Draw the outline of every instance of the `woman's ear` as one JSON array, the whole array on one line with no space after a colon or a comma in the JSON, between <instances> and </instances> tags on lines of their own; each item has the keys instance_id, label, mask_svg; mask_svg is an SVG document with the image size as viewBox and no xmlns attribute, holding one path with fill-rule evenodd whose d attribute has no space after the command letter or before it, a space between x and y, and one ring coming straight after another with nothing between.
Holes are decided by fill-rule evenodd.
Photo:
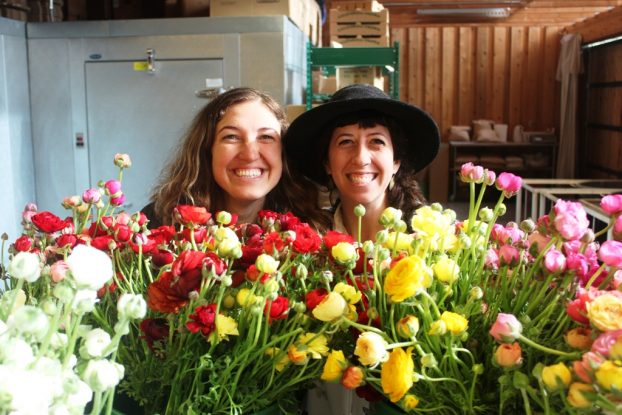
<instances>
[{"instance_id":1,"label":"woman's ear","mask_svg":"<svg viewBox=\"0 0 622 415\"><path fill-rule=\"evenodd\" d=\"M401 161L399 160L394 160L393 167L393 174L396 174L398 171L401 165Z\"/></svg>"},{"instance_id":2,"label":"woman's ear","mask_svg":"<svg viewBox=\"0 0 622 415\"><path fill-rule=\"evenodd\" d=\"M326 174L330 176L332 174L329 163L327 162L329 161L325 161L324 163L324 167Z\"/></svg>"}]
</instances>

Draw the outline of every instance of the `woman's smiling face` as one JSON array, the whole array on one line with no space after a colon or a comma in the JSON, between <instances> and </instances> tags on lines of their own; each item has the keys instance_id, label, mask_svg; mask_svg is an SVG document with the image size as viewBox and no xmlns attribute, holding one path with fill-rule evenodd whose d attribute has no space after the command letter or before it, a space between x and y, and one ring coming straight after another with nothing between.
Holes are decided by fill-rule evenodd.
<instances>
[{"instance_id":1,"label":"woman's smiling face","mask_svg":"<svg viewBox=\"0 0 622 415\"><path fill-rule=\"evenodd\" d=\"M227 206L255 203L264 200L266 196L279 182L282 172L281 126L275 115L260 100L254 100L237 104L227 109L221 120L217 123L215 140L212 147L212 168L215 181L226 193L225 201Z\"/></svg>"},{"instance_id":2,"label":"woman's smiling face","mask_svg":"<svg viewBox=\"0 0 622 415\"><path fill-rule=\"evenodd\" d=\"M366 206L386 206L386 190L392 177L397 171L400 165L399 161L394 161L394 151L391 136L386 126L378 125L368 128L362 128L357 123L341 127L338 127L333 131L329 145L328 152L327 172L332 178L343 202L349 204L362 204Z\"/></svg>"}]
</instances>

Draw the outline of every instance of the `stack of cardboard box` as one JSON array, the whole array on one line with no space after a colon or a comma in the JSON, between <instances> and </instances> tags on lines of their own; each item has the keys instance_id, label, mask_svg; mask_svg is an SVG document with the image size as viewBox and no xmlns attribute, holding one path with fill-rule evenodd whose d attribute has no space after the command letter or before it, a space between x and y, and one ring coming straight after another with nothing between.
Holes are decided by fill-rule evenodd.
<instances>
[{"instance_id":1,"label":"stack of cardboard box","mask_svg":"<svg viewBox=\"0 0 622 415\"><path fill-rule=\"evenodd\" d=\"M337 8L331 9L329 14L330 30L330 38L331 44L338 44L344 47L384 47L389 46L389 13L377 0L369 0L367 1L360 1L339 3Z\"/></svg>"}]
</instances>

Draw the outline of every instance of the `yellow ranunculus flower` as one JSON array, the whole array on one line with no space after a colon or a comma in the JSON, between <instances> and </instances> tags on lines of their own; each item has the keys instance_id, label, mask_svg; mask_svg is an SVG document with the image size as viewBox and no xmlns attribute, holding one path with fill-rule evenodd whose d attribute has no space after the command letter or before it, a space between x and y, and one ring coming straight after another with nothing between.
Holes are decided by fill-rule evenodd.
<instances>
[{"instance_id":1,"label":"yellow ranunculus flower","mask_svg":"<svg viewBox=\"0 0 622 415\"><path fill-rule=\"evenodd\" d=\"M622 329L622 299L619 298L611 294L602 294L586 304L588 317L593 325L600 330L604 332L618 330Z\"/></svg>"},{"instance_id":2,"label":"yellow ranunculus flower","mask_svg":"<svg viewBox=\"0 0 622 415\"><path fill-rule=\"evenodd\" d=\"M432 271L421 257L414 255L402 259L390 270L386 276L384 283L384 288L385 292L393 302L400 302L415 295L421 290L429 287L432 281Z\"/></svg>"},{"instance_id":3,"label":"yellow ranunculus flower","mask_svg":"<svg viewBox=\"0 0 622 415\"><path fill-rule=\"evenodd\" d=\"M362 297L361 292L354 287L342 282L338 282L333 289L334 292L341 294L344 299L350 304L355 304L359 302Z\"/></svg>"},{"instance_id":4,"label":"yellow ranunculus flower","mask_svg":"<svg viewBox=\"0 0 622 415\"><path fill-rule=\"evenodd\" d=\"M242 254L242 250L240 241L230 239L226 239L219 242L217 250L219 255L226 257L235 258L239 258Z\"/></svg>"},{"instance_id":5,"label":"yellow ranunculus flower","mask_svg":"<svg viewBox=\"0 0 622 415\"><path fill-rule=\"evenodd\" d=\"M584 392L595 392L594 388L591 385L579 382L575 382L570 385L567 397L568 402L572 407L579 408L588 408L592 407L592 402L585 397Z\"/></svg>"},{"instance_id":6,"label":"yellow ranunculus flower","mask_svg":"<svg viewBox=\"0 0 622 415\"><path fill-rule=\"evenodd\" d=\"M563 363L556 364L544 367L542 371L542 380L546 387L550 390L556 390L560 388L560 383L561 381L561 386L566 387L570 384L571 378L571 373L567 366Z\"/></svg>"},{"instance_id":7,"label":"yellow ranunculus flower","mask_svg":"<svg viewBox=\"0 0 622 415\"><path fill-rule=\"evenodd\" d=\"M330 322L336 320L346 314L349 310L348 304L341 294L335 292L331 292L313 309L312 313L314 317L321 321Z\"/></svg>"},{"instance_id":8,"label":"yellow ranunculus flower","mask_svg":"<svg viewBox=\"0 0 622 415\"><path fill-rule=\"evenodd\" d=\"M214 238L218 241L230 240L232 241L239 242L239 239L236 233L231 228L225 227L218 227L214 232Z\"/></svg>"},{"instance_id":9,"label":"yellow ranunculus flower","mask_svg":"<svg viewBox=\"0 0 622 415\"><path fill-rule=\"evenodd\" d=\"M606 361L596 370L595 375L596 381L602 386L610 391L614 387L621 391L622 387L622 366L617 366L614 362L610 361Z\"/></svg>"},{"instance_id":10,"label":"yellow ranunculus flower","mask_svg":"<svg viewBox=\"0 0 622 415\"><path fill-rule=\"evenodd\" d=\"M286 353L275 347L270 348L266 349L266 354L274 359L275 359L275 367L278 372L283 371L286 366L290 363L290 359Z\"/></svg>"},{"instance_id":11,"label":"yellow ranunculus flower","mask_svg":"<svg viewBox=\"0 0 622 415\"><path fill-rule=\"evenodd\" d=\"M428 331L428 335L433 336L441 336L445 334L446 334L447 330L446 323L442 320L436 320L430 324L430 328Z\"/></svg>"},{"instance_id":12,"label":"yellow ranunculus flower","mask_svg":"<svg viewBox=\"0 0 622 415\"><path fill-rule=\"evenodd\" d=\"M441 319L445 324L448 331L455 335L461 334L463 332L468 328L468 321L466 318L459 314L447 311L444 311L441 316Z\"/></svg>"},{"instance_id":13,"label":"yellow ranunculus flower","mask_svg":"<svg viewBox=\"0 0 622 415\"><path fill-rule=\"evenodd\" d=\"M325 381L332 382L336 382L340 380L345 370L348 366L348 363L342 351L340 350L331 350L327 358L323 368L323 371L320 378Z\"/></svg>"},{"instance_id":14,"label":"yellow ranunculus flower","mask_svg":"<svg viewBox=\"0 0 622 415\"><path fill-rule=\"evenodd\" d=\"M615 360L622 360L622 336L619 336L616 341L609 349L609 355L610 359Z\"/></svg>"},{"instance_id":15,"label":"yellow ranunculus flower","mask_svg":"<svg viewBox=\"0 0 622 415\"><path fill-rule=\"evenodd\" d=\"M411 356L412 348L408 348L406 352L401 348L396 348L390 354L388 361L382 364L381 371L381 385L384 393L388 395L391 401L395 403L399 401L406 394L413 384L414 367L414 363Z\"/></svg>"},{"instance_id":16,"label":"yellow ranunculus flower","mask_svg":"<svg viewBox=\"0 0 622 415\"><path fill-rule=\"evenodd\" d=\"M458 264L452 259L444 256L435 263L432 267L434 274L439 281L450 284L454 282L458 279L460 270Z\"/></svg>"},{"instance_id":17,"label":"yellow ranunculus flower","mask_svg":"<svg viewBox=\"0 0 622 415\"><path fill-rule=\"evenodd\" d=\"M239 305L243 307L249 307L255 304L256 300L256 296L252 294L250 289L246 288L241 288L238 292L236 296L236 300Z\"/></svg>"},{"instance_id":18,"label":"yellow ranunculus flower","mask_svg":"<svg viewBox=\"0 0 622 415\"><path fill-rule=\"evenodd\" d=\"M438 211L429 206L424 206L417 209L411 220L411 225L413 229L426 243L434 252L441 249L445 250L449 248L448 240L455 234L455 226L453 218L451 216Z\"/></svg>"},{"instance_id":19,"label":"yellow ranunculus flower","mask_svg":"<svg viewBox=\"0 0 622 415\"><path fill-rule=\"evenodd\" d=\"M260 254L257 258L255 264L258 270L264 273L269 274L273 274L278 270L279 262L275 260L272 256L265 254Z\"/></svg>"},{"instance_id":20,"label":"yellow ranunculus flower","mask_svg":"<svg viewBox=\"0 0 622 415\"><path fill-rule=\"evenodd\" d=\"M361 363L368 366L372 366L387 360L388 356L387 350L388 344L383 337L376 333L367 331L360 334L357 339L354 353L359 359Z\"/></svg>"},{"instance_id":21,"label":"yellow ranunculus flower","mask_svg":"<svg viewBox=\"0 0 622 415\"><path fill-rule=\"evenodd\" d=\"M409 339L415 337L419 330L420 326L419 319L415 316L411 315L407 315L398 321L396 326L397 332L402 338Z\"/></svg>"},{"instance_id":22,"label":"yellow ranunculus flower","mask_svg":"<svg viewBox=\"0 0 622 415\"><path fill-rule=\"evenodd\" d=\"M356 249L353 244L345 242L340 242L331 248L331 254L335 260L340 263L345 264L356 261L357 259L357 254Z\"/></svg>"},{"instance_id":23,"label":"yellow ranunculus flower","mask_svg":"<svg viewBox=\"0 0 622 415\"><path fill-rule=\"evenodd\" d=\"M414 241L414 237L412 235L401 232L397 236L397 242L396 239L396 232L390 232L387 240L384 244L385 247L389 249L395 249L399 251L409 251L411 247L412 242Z\"/></svg>"},{"instance_id":24,"label":"yellow ranunculus flower","mask_svg":"<svg viewBox=\"0 0 622 415\"><path fill-rule=\"evenodd\" d=\"M328 339L322 334L318 334L310 332L300 336L298 340L299 343L306 345L308 354L310 352L312 359L320 359L328 354L329 349L327 345Z\"/></svg>"},{"instance_id":25,"label":"yellow ranunculus flower","mask_svg":"<svg viewBox=\"0 0 622 415\"><path fill-rule=\"evenodd\" d=\"M220 314L218 314L215 321L216 329L215 333L218 341L227 340L229 335L239 335L238 326L237 321L231 317Z\"/></svg>"},{"instance_id":26,"label":"yellow ranunculus flower","mask_svg":"<svg viewBox=\"0 0 622 415\"><path fill-rule=\"evenodd\" d=\"M411 394L408 394L404 397L402 405L405 410L409 411L416 408L419 404L419 400L415 395Z\"/></svg>"}]
</instances>

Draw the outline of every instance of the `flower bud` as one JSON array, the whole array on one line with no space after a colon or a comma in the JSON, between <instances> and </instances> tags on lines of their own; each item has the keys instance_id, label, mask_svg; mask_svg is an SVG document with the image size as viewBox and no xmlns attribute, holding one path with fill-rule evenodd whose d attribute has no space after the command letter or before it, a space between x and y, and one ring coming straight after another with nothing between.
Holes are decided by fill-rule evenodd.
<instances>
[{"instance_id":1,"label":"flower bud","mask_svg":"<svg viewBox=\"0 0 622 415\"><path fill-rule=\"evenodd\" d=\"M198 300L200 297L199 293L197 290L193 290L188 293L188 299L193 302Z\"/></svg>"},{"instance_id":2,"label":"flower bud","mask_svg":"<svg viewBox=\"0 0 622 415\"><path fill-rule=\"evenodd\" d=\"M522 363L523 360L522 355L522 350L518 342L510 343L505 343L500 345L495 349L493 360L495 364L501 367L509 369L519 367Z\"/></svg>"},{"instance_id":3,"label":"flower bud","mask_svg":"<svg viewBox=\"0 0 622 415\"><path fill-rule=\"evenodd\" d=\"M529 218L522 221L521 222L519 228L523 231L527 233L531 233L536 229L536 225L532 219L530 218Z\"/></svg>"},{"instance_id":4,"label":"flower bud","mask_svg":"<svg viewBox=\"0 0 622 415\"><path fill-rule=\"evenodd\" d=\"M437 320L432 323L429 330L428 335L435 336L441 336L447 333L447 328L445 322L441 320Z\"/></svg>"},{"instance_id":5,"label":"flower bud","mask_svg":"<svg viewBox=\"0 0 622 415\"><path fill-rule=\"evenodd\" d=\"M346 242L340 242L331 248L331 254L339 264L349 264L357 261L358 255L356 249L353 244Z\"/></svg>"},{"instance_id":6,"label":"flower bud","mask_svg":"<svg viewBox=\"0 0 622 415\"><path fill-rule=\"evenodd\" d=\"M369 240L368 240L363 243L363 251L367 257L372 257L374 252L374 249L375 247L373 242Z\"/></svg>"},{"instance_id":7,"label":"flower bud","mask_svg":"<svg viewBox=\"0 0 622 415\"><path fill-rule=\"evenodd\" d=\"M402 404L403 408L407 411L411 411L415 409L418 405L419 404L419 400L415 395L411 394L406 394L403 399Z\"/></svg>"},{"instance_id":8,"label":"flower bud","mask_svg":"<svg viewBox=\"0 0 622 415\"><path fill-rule=\"evenodd\" d=\"M595 390L592 385L587 384L579 382L573 382L570 386L568 391L567 400L570 405L575 408L586 408L584 409L592 408L593 404L592 400L588 396L595 393Z\"/></svg>"},{"instance_id":9,"label":"flower bud","mask_svg":"<svg viewBox=\"0 0 622 415\"><path fill-rule=\"evenodd\" d=\"M141 294L137 294L123 293L117 303L117 307L119 318L136 319L142 319L146 315L147 305Z\"/></svg>"},{"instance_id":10,"label":"flower bud","mask_svg":"<svg viewBox=\"0 0 622 415\"><path fill-rule=\"evenodd\" d=\"M507 212L507 208L505 204L503 203L501 203L497 208L497 212L498 216L503 216Z\"/></svg>"},{"instance_id":11,"label":"flower bud","mask_svg":"<svg viewBox=\"0 0 622 415\"><path fill-rule=\"evenodd\" d=\"M595 235L593 230L588 228L583 235L580 240L581 240L581 242L589 244L595 240Z\"/></svg>"},{"instance_id":12,"label":"flower bud","mask_svg":"<svg viewBox=\"0 0 622 415\"><path fill-rule=\"evenodd\" d=\"M595 376L597 383L607 390L611 391L616 390L622 390L622 367L615 363L607 359L596 371Z\"/></svg>"},{"instance_id":13,"label":"flower bud","mask_svg":"<svg viewBox=\"0 0 622 415\"><path fill-rule=\"evenodd\" d=\"M402 215L402 211L398 209L392 207L388 207L384 209L379 219L380 224L385 227L392 227L401 219Z\"/></svg>"},{"instance_id":14,"label":"flower bud","mask_svg":"<svg viewBox=\"0 0 622 415\"><path fill-rule=\"evenodd\" d=\"M380 262L381 262L390 258L391 256L390 250L389 250L385 248L380 248L378 251L378 258Z\"/></svg>"},{"instance_id":15,"label":"flower bud","mask_svg":"<svg viewBox=\"0 0 622 415\"><path fill-rule=\"evenodd\" d=\"M67 284L60 283L56 285L53 289L53 295L62 303L67 304L71 302L74 294L74 290Z\"/></svg>"},{"instance_id":16,"label":"flower bud","mask_svg":"<svg viewBox=\"0 0 622 415\"><path fill-rule=\"evenodd\" d=\"M40 308L44 311L46 315L51 316L52 316L57 312L58 308L55 302L55 301L50 298L47 298L42 302Z\"/></svg>"},{"instance_id":17,"label":"flower bud","mask_svg":"<svg viewBox=\"0 0 622 415\"><path fill-rule=\"evenodd\" d=\"M386 243L389 237L389 232L385 229L382 230L377 232L376 235L376 242L378 245L382 245Z\"/></svg>"},{"instance_id":18,"label":"flower bud","mask_svg":"<svg viewBox=\"0 0 622 415\"><path fill-rule=\"evenodd\" d=\"M495 322L488 333L492 335L495 340L499 342L512 342L518 339L522 332L522 325L513 314L499 313Z\"/></svg>"},{"instance_id":19,"label":"flower bud","mask_svg":"<svg viewBox=\"0 0 622 415\"><path fill-rule=\"evenodd\" d=\"M365 215L366 211L364 206L360 204L358 204L354 209L354 213L356 217L362 217Z\"/></svg>"},{"instance_id":20,"label":"flower bud","mask_svg":"<svg viewBox=\"0 0 622 415\"><path fill-rule=\"evenodd\" d=\"M399 320L397 324L397 332L400 337L407 339L411 339L415 337L419 330L420 326L418 318L412 315L408 315Z\"/></svg>"},{"instance_id":21,"label":"flower bud","mask_svg":"<svg viewBox=\"0 0 622 415\"><path fill-rule=\"evenodd\" d=\"M307 310L305 303L301 302L294 302L293 306L292 308L298 313L302 314L306 312Z\"/></svg>"},{"instance_id":22,"label":"flower bud","mask_svg":"<svg viewBox=\"0 0 622 415\"><path fill-rule=\"evenodd\" d=\"M14 278L23 280L30 283L34 282L40 277L41 271L41 265L39 255L31 252L18 252L13 258L9 264L8 269L9 274Z\"/></svg>"},{"instance_id":23,"label":"flower bud","mask_svg":"<svg viewBox=\"0 0 622 415\"><path fill-rule=\"evenodd\" d=\"M582 350L588 350L592 344L591 331L589 328L581 327L577 327L570 330L565 334L564 338L567 344L571 347L575 349Z\"/></svg>"},{"instance_id":24,"label":"flower bud","mask_svg":"<svg viewBox=\"0 0 622 415\"><path fill-rule=\"evenodd\" d=\"M553 391L561 389L565 389L570 383L571 379L571 372L564 363L559 363L554 365L546 366L542 370L542 380L544 384L549 390Z\"/></svg>"},{"instance_id":25,"label":"flower bud","mask_svg":"<svg viewBox=\"0 0 622 415\"><path fill-rule=\"evenodd\" d=\"M475 375L480 375L484 373L484 368L483 364L475 364L474 366L473 364L472 370Z\"/></svg>"},{"instance_id":26,"label":"flower bud","mask_svg":"<svg viewBox=\"0 0 622 415\"><path fill-rule=\"evenodd\" d=\"M100 328L96 328L85 334L80 351L81 356L87 359L104 357L109 351L107 349L112 343L110 335L107 332Z\"/></svg>"},{"instance_id":27,"label":"flower bud","mask_svg":"<svg viewBox=\"0 0 622 415\"><path fill-rule=\"evenodd\" d=\"M437 361L435 357L432 353L425 353L421 358L421 365L424 367L429 368L433 368L437 367Z\"/></svg>"},{"instance_id":28,"label":"flower bud","mask_svg":"<svg viewBox=\"0 0 622 415\"><path fill-rule=\"evenodd\" d=\"M118 167L122 169L127 168L129 168L132 164L130 157L128 154L118 153L114 155L114 164Z\"/></svg>"},{"instance_id":29,"label":"flower bud","mask_svg":"<svg viewBox=\"0 0 622 415\"><path fill-rule=\"evenodd\" d=\"M24 305L16 310L14 312L7 321L7 325L12 329L20 333L27 338L33 338L40 341L45 337L49 327L49 318L40 308L29 305Z\"/></svg>"},{"instance_id":30,"label":"flower bud","mask_svg":"<svg viewBox=\"0 0 622 415\"><path fill-rule=\"evenodd\" d=\"M484 208L480 209L479 213L479 217L482 221L487 223L493 220L494 214L493 210L487 207Z\"/></svg>"},{"instance_id":31,"label":"flower bud","mask_svg":"<svg viewBox=\"0 0 622 415\"><path fill-rule=\"evenodd\" d=\"M104 360L89 360L89 361L82 375L83 379L92 390L96 392L103 392L115 386L123 378L124 372L124 367L121 365L114 362L103 359Z\"/></svg>"},{"instance_id":32,"label":"flower bud","mask_svg":"<svg viewBox=\"0 0 622 415\"><path fill-rule=\"evenodd\" d=\"M223 225L227 225L231 222L232 218L232 215L228 212L224 211L220 211L216 216L216 222Z\"/></svg>"},{"instance_id":33,"label":"flower bud","mask_svg":"<svg viewBox=\"0 0 622 415\"><path fill-rule=\"evenodd\" d=\"M474 286L476 287L472 287L469 292L469 299L470 301L475 300L479 300L483 298L483 291L480 287Z\"/></svg>"},{"instance_id":34,"label":"flower bud","mask_svg":"<svg viewBox=\"0 0 622 415\"><path fill-rule=\"evenodd\" d=\"M223 307L227 309L231 309L234 307L235 303L235 299L232 295L228 294L226 294L223 299L222 303Z\"/></svg>"},{"instance_id":35,"label":"flower bud","mask_svg":"<svg viewBox=\"0 0 622 415\"><path fill-rule=\"evenodd\" d=\"M232 285L233 281L232 276L227 274L222 276L220 281L223 286L228 287Z\"/></svg>"},{"instance_id":36,"label":"flower bud","mask_svg":"<svg viewBox=\"0 0 622 415\"><path fill-rule=\"evenodd\" d=\"M430 205L430 207L431 209L438 212L443 212L443 207L439 202L435 202Z\"/></svg>"},{"instance_id":37,"label":"flower bud","mask_svg":"<svg viewBox=\"0 0 622 415\"><path fill-rule=\"evenodd\" d=\"M333 279L333 273L329 270L326 270L322 271L321 275L323 283L327 283L328 284L332 283Z\"/></svg>"},{"instance_id":38,"label":"flower bud","mask_svg":"<svg viewBox=\"0 0 622 415\"><path fill-rule=\"evenodd\" d=\"M275 293L279 290L279 285L277 281L276 282L274 278L270 278L264 283L264 287L265 293L270 294Z\"/></svg>"}]
</instances>

